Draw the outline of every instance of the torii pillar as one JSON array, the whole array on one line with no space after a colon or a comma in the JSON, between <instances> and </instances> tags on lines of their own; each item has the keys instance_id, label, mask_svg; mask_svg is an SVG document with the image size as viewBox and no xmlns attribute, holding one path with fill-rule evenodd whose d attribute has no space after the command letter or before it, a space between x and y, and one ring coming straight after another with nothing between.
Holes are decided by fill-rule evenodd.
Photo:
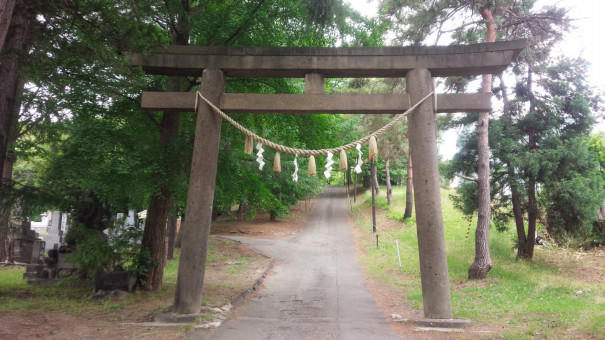
<instances>
[{"instance_id":1,"label":"torii pillar","mask_svg":"<svg viewBox=\"0 0 605 340\"><path fill-rule=\"evenodd\" d=\"M196 119L196 129L186 209L187 214L183 226L182 248L177 279L174 304L174 312L180 314L199 314L202 295L202 290L204 279L208 240L210 231L212 211L215 188L222 118L213 111L204 101L198 100L198 115ZM203 71L200 92L214 104L218 104L221 96L224 91L225 77L221 70L214 68L208 68Z\"/></svg>"},{"instance_id":2,"label":"torii pillar","mask_svg":"<svg viewBox=\"0 0 605 340\"><path fill-rule=\"evenodd\" d=\"M451 300L441 204L440 185L438 166L437 134L436 116L434 108L434 100L426 100L409 115L408 120L409 141L411 156L414 163L414 178L413 182L421 278L424 313L426 319L452 319ZM408 72L406 76L406 86L412 103L416 103L431 92L433 83L430 72L426 69L415 69Z\"/></svg>"}]
</instances>

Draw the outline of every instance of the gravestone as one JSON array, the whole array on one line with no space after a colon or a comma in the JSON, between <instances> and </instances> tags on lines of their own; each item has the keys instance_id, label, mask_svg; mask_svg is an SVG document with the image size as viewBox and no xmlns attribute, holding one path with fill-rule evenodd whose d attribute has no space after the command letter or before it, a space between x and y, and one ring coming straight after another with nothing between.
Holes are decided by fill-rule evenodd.
<instances>
[{"instance_id":1,"label":"gravestone","mask_svg":"<svg viewBox=\"0 0 605 340\"><path fill-rule=\"evenodd\" d=\"M50 211L40 214L41 218L40 222L34 221L31 222L31 229L41 235L42 234L46 234L48 229Z\"/></svg>"},{"instance_id":2,"label":"gravestone","mask_svg":"<svg viewBox=\"0 0 605 340\"><path fill-rule=\"evenodd\" d=\"M42 259L43 259L44 253L45 242L39 239L37 239L33 241L33 243L31 257L30 264L37 264L41 263Z\"/></svg>"},{"instance_id":3,"label":"gravestone","mask_svg":"<svg viewBox=\"0 0 605 340\"><path fill-rule=\"evenodd\" d=\"M9 221L9 231L7 240L9 244L7 248L10 252L10 256L8 256L9 262L28 263L31 259L33 243L36 238L36 233L32 230L30 230L30 222L21 217L21 213L19 209L15 208L11 213Z\"/></svg>"},{"instance_id":4,"label":"gravestone","mask_svg":"<svg viewBox=\"0 0 605 340\"><path fill-rule=\"evenodd\" d=\"M68 214L64 214L59 211L51 211L48 217L48 223L47 234L41 238L45 241L45 251L47 252L52 249L53 249L55 244L60 245L64 242L64 236L68 229L67 221L68 217Z\"/></svg>"}]
</instances>

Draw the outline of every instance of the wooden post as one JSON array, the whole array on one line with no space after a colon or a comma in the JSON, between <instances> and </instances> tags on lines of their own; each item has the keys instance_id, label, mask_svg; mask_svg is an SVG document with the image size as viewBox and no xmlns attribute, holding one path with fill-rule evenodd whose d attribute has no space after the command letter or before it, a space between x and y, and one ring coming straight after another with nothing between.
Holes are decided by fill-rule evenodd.
<instances>
[{"instance_id":1,"label":"wooden post","mask_svg":"<svg viewBox=\"0 0 605 340\"><path fill-rule=\"evenodd\" d=\"M356 202L357 190L357 184L358 186L357 181L357 172L355 172L354 177L354 202Z\"/></svg>"},{"instance_id":2,"label":"wooden post","mask_svg":"<svg viewBox=\"0 0 605 340\"><path fill-rule=\"evenodd\" d=\"M372 232L376 234L376 216L375 195L375 183L374 178L376 175L376 170L373 159L370 159L371 184L372 200L372 222L373 220L372 228Z\"/></svg>"},{"instance_id":3,"label":"wooden post","mask_svg":"<svg viewBox=\"0 0 605 340\"><path fill-rule=\"evenodd\" d=\"M426 100L410 114L408 118L411 156L414 161L414 189L420 266L423 297L424 313L425 317L431 319L452 319L449 281L441 204L437 151L436 122L433 100ZM411 103L417 102L432 91L432 80L430 72L426 69L413 69L405 76Z\"/></svg>"},{"instance_id":4,"label":"wooden post","mask_svg":"<svg viewBox=\"0 0 605 340\"><path fill-rule=\"evenodd\" d=\"M199 99L197 120L186 211L187 217L183 226L182 251L180 257L174 303L174 312L178 314L197 314L200 310L207 253L207 246L211 223L212 209L215 185L222 118L203 101ZM202 76L201 93L213 103L217 105L224 90L225 78L223 72L217 69L205 69Z\"/></svg>"}]
</instances>

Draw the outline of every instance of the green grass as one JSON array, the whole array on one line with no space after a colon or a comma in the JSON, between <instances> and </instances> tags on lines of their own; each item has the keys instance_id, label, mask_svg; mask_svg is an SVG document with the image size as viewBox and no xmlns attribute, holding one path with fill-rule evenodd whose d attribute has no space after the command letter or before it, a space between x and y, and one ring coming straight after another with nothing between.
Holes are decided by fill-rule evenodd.
<instances>
[{"instance_id":1,"label":"green grass","mask_svg":"<svg viewBox=\"0 0 605 340\"><path fill-rule=\"evenodd\" d=\"M455 317L470 319L480 325L503 329L502 338L565 338L578 334L599 337L605 332L605 285L594 283L600 280L583 281L582 277L569 274L591 269L584 268L587 264L581 261L566 262L552 261L569 254L569 250L554 247L538 248L532 262L516 260L513 248L514 228L500 234L493 227L490 233L490 247L493 267L485 281L468 281L467 271L474 258L474 222L468 239L465 238L468 226L468 217L454 209L449 199L450 190L442 190L442 201L449 273L452 290L452 306ZM369 275L401 291L415 308L422 309L422 298L415 221L414 217L393 227L391 222L384 229L378 222L379 249L369 235L364 245L368 255L360 260ZM405 187L394 187L393 192L393 205L387 205L384 190L375 200L381 218L402 221L405 201ZM366 192L354 206L353 215L357 225L370 235L372 220L368 208L371 204L370 192ZM395 239L398 239L403 268L399 269ZM579 289L584 293L579 296L574 295ZM392 275L400 271L401 275Z\"/></svg>"},{"instance_id":2,"label":"green grass","mask_svg":"<svg viewBox=\"0 0 605 340\"><path fill-rule=\"evenodd\" d=\"M27 280L23 280L24 267L12 266L0 266L0 314L5 312L32 311L46 311L59 310L65 313L76 315L83 312L100 311L111 312L156 299L164 299L168 296L172 296L176 285L180 253L180 249L175 249L174 259L167 262L164 272L162 288L158 291L129 295L123 300L118 303L109 299L97 302L89 299L92 294L93 286L92 281L83 281L75 279L66 279L55 285L28 285ZM210 260L208 266L227 257L212 250L208 256ZM211 238L210 245L214 244L218 241ZM242 261L251 259L242 257Z\"/></svg>"}]
</instances>

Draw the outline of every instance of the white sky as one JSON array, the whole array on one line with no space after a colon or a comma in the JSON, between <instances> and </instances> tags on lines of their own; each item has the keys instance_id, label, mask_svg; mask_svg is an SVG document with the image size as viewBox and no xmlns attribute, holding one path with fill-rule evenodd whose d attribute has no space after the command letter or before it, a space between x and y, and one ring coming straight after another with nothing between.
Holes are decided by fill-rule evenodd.
<instances>
[{"instance_id":1,"label":"white sky","mask_svg":"<svg viewBox=\"0 0 605 340\"><path fill-rule=\"evenodd\" d=\"M570 31L560 46L562 53L570 57L576 57L581 56L591 63L591 67L587 70L590 82L602 91L605 91L605 50L602 30L604 26L597 21L602 19L602 15L605 11L605 0L539 0L534 8L538 8L548 5L558 5L562 7L570 9L569 16L577 20L573 24L577 29ZM456 151L455 146L457 132L451 130L444 133L442 137L444 141L440 147L440 154L446 159L450 159ZM375 0L344 0L360 12L369 16L375 16L376 14L379 1ZM601 122L598 130L605 130L605 122Z\"/></svg>"}]
</instances>

